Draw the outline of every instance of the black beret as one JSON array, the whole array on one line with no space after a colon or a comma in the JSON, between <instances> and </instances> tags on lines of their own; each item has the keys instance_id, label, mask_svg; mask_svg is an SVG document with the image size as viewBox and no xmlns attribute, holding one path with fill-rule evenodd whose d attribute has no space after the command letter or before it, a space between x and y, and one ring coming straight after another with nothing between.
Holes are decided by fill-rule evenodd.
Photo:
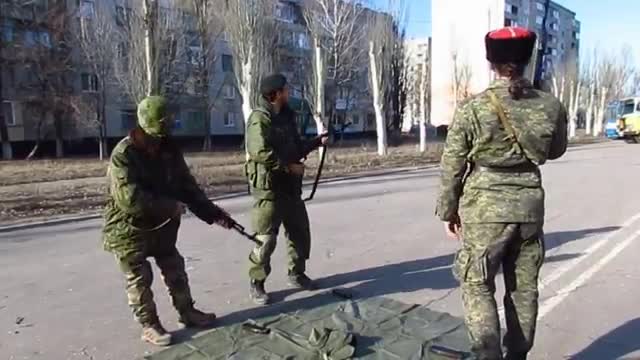
<instances>
[{"instance_id":1,"label":"black beret","mask_svg":"<svg viewBox=\"0 0 640 360\"><path fill-rule=\"evenodd\" d=\"M536 41L537 37L535 32L519 27L506 27L488 33L485 38L486 52L486 57L489 62L496 64L504 64L508 63L525 64L530 61Z\"/></svg>"},{"instance_id":2,"label":"black beret","mask_svg":"<svg viewBox=\"0 0 640 360\"><path fill-rule=\"evenodd\" d=\"M272 74L262 79L260 86L260 92L264 97L276 91L281 90L287 85L287 81L286 77L280 74Z\"/></svg>"}]
</instances>

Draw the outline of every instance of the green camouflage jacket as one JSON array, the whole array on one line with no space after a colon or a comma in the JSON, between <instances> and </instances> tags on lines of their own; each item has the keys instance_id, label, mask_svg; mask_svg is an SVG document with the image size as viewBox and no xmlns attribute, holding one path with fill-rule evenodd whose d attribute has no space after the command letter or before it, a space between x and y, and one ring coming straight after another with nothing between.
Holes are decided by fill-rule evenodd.
<instances>
[{"instance_id":1,"label":"green camouflage jacket","mask_svg":"<svg viewBox=\"0 0 640 360\"><path fill-rule=\"evenodd\" d=\"M436 212L442 221L454 220L458 214L464 223L501 222L527 223L544 221L544 192L538 167L548 160L557 159L565 153L567 145L567 117L565 108L558 100L549 94L536 90L529 84L524 96L516 101L509 96L509 81L497 80L484 92L459 105L449 130L441 163L441 186ZM502 125L488 95L491 90L499 100L518 139L518 143L508 137L508 133Z\"/></svg>"},{"instance_id":2,"label":"green camouflage jacket","mask_svg":"<svg viewBox=\"0 0 640 360\"><path fill-rule=\"evenodd\" d=\"M302 191L302 177L290 174L287 169L288 164L300 162L321 144L318 138L307 142L302 140L296 126L295 112L288 107L283 108L279 113L275 113L271 105L262 97L259 105L253 112L248 119L246 131L246 147L248 155L248 159L245 165L245 172L254 197L261 199L273 200L278 196L300 196Z\"/></svg>"},{"instance_id":3,"label":"green camouflage jacket","mask_svg":"<svg viewBox=\"0 0 640 360\"><path fill-rule=\"evenodd\" d=\"M145 234L154 233L149 229L154 229L176 215L177 203L183 203L200 219L210 224L214 223L222 214L221 209L211 202L192 176L181 152L170 140L164 140L159 156L152 157L137 144L133 135L125 138L114 148L111 156L108 174L109 186L109 193L104 215L103 239L106 250L128 250L144 240Z\"/></svg>"}]
</instances>

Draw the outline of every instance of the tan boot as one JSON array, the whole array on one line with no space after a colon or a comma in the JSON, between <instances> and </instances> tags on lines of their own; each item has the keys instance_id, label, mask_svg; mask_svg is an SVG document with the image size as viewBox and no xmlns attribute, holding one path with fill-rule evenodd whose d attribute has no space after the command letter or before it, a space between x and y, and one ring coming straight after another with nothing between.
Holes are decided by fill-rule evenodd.
<instances>
[{"instance_id":1,"label":"tan boot","mask_svg":"<svg viewBox=\"0 0 640 360\"><path fill-rule=\"evenodd\" d=\"M217 316L213 313L205 313L201 311L194 308L192 308L182 313L181 312L179 322L182 323L185 327L192 328L208 328L214 325Z\"/></svg>"},{"instance_id":2,"label":"tan boot","mask_svg":"<svg viewBox=\"0 0 640 360\"><path fill-rule=\"evenodd\" d=\"M161 324L153 324L155 325L144 326L143 329L141 338L142 340L157 346L167 346L171 345L172 341L172 336L165 330Z\"/></svg>"}]
</instances>

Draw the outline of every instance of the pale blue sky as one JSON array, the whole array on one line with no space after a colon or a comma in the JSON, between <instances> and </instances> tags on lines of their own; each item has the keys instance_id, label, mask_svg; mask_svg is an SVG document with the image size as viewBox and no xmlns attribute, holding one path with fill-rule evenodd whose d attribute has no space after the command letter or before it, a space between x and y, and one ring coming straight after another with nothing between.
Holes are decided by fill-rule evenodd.
<instances>
[{"instance_id":1,"label":"pale blue sky","mask_svg":"<svg viewBox=\"0 0 640 360\"><path fill-rule=\"evenodd\" d=\"M640 0L555 0L560 4L576 12L578 20L582 22L581 39L581 47L584 52L597 47L607 51L619 51L625 43L633 48L635 62L640 66ZM431 34L431 0L405 0L408 7L408 33L409 37L424 37ZM385 4L388 0L370 0L376 4Z\"/></svg>"}]
</instances>

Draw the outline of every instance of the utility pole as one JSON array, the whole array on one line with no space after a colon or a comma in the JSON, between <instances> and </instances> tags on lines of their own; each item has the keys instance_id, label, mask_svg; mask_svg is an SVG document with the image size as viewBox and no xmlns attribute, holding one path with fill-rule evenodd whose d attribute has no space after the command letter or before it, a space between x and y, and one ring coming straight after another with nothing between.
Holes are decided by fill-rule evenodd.
<instances>
[{"instance_id":1,"label":"utility pole","mask_svg":"<svg viewBox=\"0 0 640 360\"><path fill-rule=\"evenodd\" d=\"M536 68L534 82L534 87L537 89L541 89L543 80L542 75L545 65L545 58L547 50L548 33L547 32L547 24L551 0L545 0L545 9L542 26L542 30L540 36L541 38L540 43L541 49L538 50L537 57Z\"/></svg>"}]
</instances>

